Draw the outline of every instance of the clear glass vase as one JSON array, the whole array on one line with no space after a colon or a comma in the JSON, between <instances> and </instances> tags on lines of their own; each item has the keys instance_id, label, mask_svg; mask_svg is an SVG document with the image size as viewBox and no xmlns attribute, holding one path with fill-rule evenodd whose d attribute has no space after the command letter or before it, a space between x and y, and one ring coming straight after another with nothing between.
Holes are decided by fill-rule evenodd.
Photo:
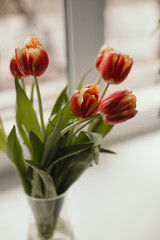
<instances>
[{"instance_id":1,"label":"clear glass vase","mask_svg":"<svg viewBox=\"0 0 160 240\"><path fill-rule=\"evenodd\" d=\"M74 240L74 237L72 229L69 222L66 207L66 194L63 194L56 197L45 199L34 198L29 196L27 196L31 211L31 216L28 229L28 240Z\"/></svg>"}]
</instances>

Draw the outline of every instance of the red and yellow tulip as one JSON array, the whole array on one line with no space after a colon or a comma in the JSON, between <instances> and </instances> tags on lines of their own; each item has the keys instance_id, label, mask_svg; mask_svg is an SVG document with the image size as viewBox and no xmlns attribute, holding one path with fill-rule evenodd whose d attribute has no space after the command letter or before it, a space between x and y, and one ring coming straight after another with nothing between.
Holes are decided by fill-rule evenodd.
<instances>
[{"instance_id":1,"label":"red and yellow tulip","mask_svg":"<svg viewBox=\"0 0 160 240\"><path fill-rule=\"evenodd\" d=\"M96 68L99 72L103 80L104 80L109 83L114 84L118 84L125 80L125 79L129 73L133 64L133 59L131 58L126 54L124 54L112 48L106 46L102 46L102 48L100 49L95 61L95 66Z\"/></svg>"},{"instance_id":2,"label":"red and yellow tulip","mask_svg":"<svg viewBox=\"0 0 160 240\"><path fill-rule=\"evenodd\" d=\"M70 100L70 107L73 114L78 118L78 117L87 118L87 117L95 115L98 111L99 107L99 94L98 96L99 91L99 87L96 85L91 84L84 87L83 87L81 91L76 90L72 96Z\"/></svg>"},{"instance_id":3,"label":"red and yellow tulip","mask_svg":"<svg viewBox=\"0 0 160 240\"><path fill-rule=\"evenodd\" d=\"M16 48L15 51L15 55L18 68L22 75L27 76L31 75L35 77L37 77L43 74L48 66L49 62L49 60L47 52L41 43L37 38L33 37L29 37L25 40L24 45L22 48Z\"/></svg>"},{"instance_id":4,"label":"red and yellow tulip","mask_svg":"<svg viewBox=\"0 0 160 240\"><path fill-rule=\"evenodd\" d=\"M136 105L136 99L135 95L131 94L128 90L120 90L110 94L103 98L100 102L99 109L103 116L105 122L111 124L116 124L121 123L127 120L132 118L137 114Z\"/></svg>"}]
</instances>

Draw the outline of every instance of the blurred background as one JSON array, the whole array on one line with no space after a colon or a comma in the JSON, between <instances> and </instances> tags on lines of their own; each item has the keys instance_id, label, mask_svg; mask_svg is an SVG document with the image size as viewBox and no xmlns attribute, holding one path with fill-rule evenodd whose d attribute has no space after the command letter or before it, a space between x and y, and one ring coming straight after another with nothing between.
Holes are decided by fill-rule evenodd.
<instances>
[{"instance_id":1,"label":"blurred background","mask_svg":"<svg viewBox=\"0 0 160 240\"><path fill-rule=\"evenodd\" d=\"M65 14L63 1L59 0L35 0L34 2L31 0L1 0L0 17L0 31L1 35L0 54L0 91L13 88L14 84L8 68L9 61L14 52L15 47L21 46L25 37L32 35L37 36L44 44L49 53L50 59L50 65L45 75L41 77L40 81L48 81L60 78L64 78L66 73L66 49ZM131 88L138 88L143 87L157 83L159 80L159 56L160 52L159 39L159 20L160 4L158 0L128 0L107 0L103 2L103 10L100 14L103 18L103 26L99 24L98 29L102 28L104 41L102 44L105 43L129 54L134 58L134 71L132 71L129 77L135 80L127 81L127 86ZM78 38L83 38L80 31L79 31ZM82 29L81 26L77 26L78 30ZM102 35L96 38L100 38L102 42ZM95 41L90 38L91 43ZM93 63L91 61L90 66L92 67ZM82 12L80 15L82 21ZM95 32L100 30L94 29ZM83 52L84 58L86 53Z\"/></svg>"},{"instance_id":2,"label":"blurred background","mask_svg":"<svg viewBox=\"0 0 160 240\"><path fill-rule=\"evenodd\" d=\"M49 54L50 64L45 74L40 77L43 105L47 119L47 114L61 89L69 82L69 94L74 91L83 73L92 67L92 72L88 75L86 83L93 82L99 74L94 70L94 61L99 49L104 43L131 56L134 60L133 68L126 80L121 85L109 87L109 91L127 88L137 96L137 108L139 112L135 119L115 127L105 140L104 145L117 153L116 155L102 155L99 166L95 166L87 171L70 190L69 201L70 218L78 240L107 240L136 240L160 240L159 220L160 216L160 162L159 144L160 140L160 121L159 117L160 93L160 0L33 0L0 0L0 114L4 122L5 130L9 132L14 122L14 110L15 102L14 81L9 70L9 62L14 52L15 47L21 46L25 38L32 35L37 37L43 43ZM0 231L0 239L7 239L11 236L18 240L25 239L27 220L27 208L18 177L12 165L5 155L0 153L0 208L1 214L0 225L4 230L10 216L11 228L10 232ZM23 220L25 223L20 232L15 232L13 225ZM27 85L30 89L31 79L28 79Z\"/></svg>"}]
</instances>

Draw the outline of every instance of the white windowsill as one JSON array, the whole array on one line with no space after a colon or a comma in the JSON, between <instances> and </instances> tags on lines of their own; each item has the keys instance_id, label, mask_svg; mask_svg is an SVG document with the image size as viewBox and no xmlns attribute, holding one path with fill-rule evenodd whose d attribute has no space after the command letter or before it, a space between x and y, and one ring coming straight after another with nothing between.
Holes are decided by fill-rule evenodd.
<instances>
[{"instance_id":1,"label":"white windowsill","mask_svg":"<svg viewBox=\"0 0 160 240\"><path fill-rule=\"evenodd\" d=\"M146 134L121 142L109 145L109 148L117 152L116 155L101 154L99 166L94 166L86 171L82 177L71 187L68 197L68 209L69 217L75 233L76 240L86 240L90 239L95 240L101 239L102 240L110 239L115 240L119 239L128 240L144 240L159 240L160 236L159 220L160 216L159 206L160 196L159 186L160 178L159 170L160 168L160 155L159 148L160 130ZM1 218L0 223L1 228L0 235L0 239L6 239L27 240L27 229L29 218L29 207L21 187L17 187L8 191L1 192L0 205Z\"/></svg>"}]
</instances>

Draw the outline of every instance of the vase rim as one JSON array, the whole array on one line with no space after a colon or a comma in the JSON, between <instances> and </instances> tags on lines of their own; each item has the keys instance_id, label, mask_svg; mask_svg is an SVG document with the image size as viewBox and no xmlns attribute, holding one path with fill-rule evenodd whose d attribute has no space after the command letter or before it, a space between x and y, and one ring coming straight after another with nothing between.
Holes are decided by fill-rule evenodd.
<instances>
[{"instance_id":1,"label":"vase rim","mask_svg":"<svg viewBox=\"0 0 160 240\"><path fill-rule=\"evenodd\" d=\"M36 201L50 201L54 200L54 201L64 197L66 194L66 192L63 193L54 197L42 198L33 197L29 195L26 194L28 199Z\"/></svg>"}]
</instances>

